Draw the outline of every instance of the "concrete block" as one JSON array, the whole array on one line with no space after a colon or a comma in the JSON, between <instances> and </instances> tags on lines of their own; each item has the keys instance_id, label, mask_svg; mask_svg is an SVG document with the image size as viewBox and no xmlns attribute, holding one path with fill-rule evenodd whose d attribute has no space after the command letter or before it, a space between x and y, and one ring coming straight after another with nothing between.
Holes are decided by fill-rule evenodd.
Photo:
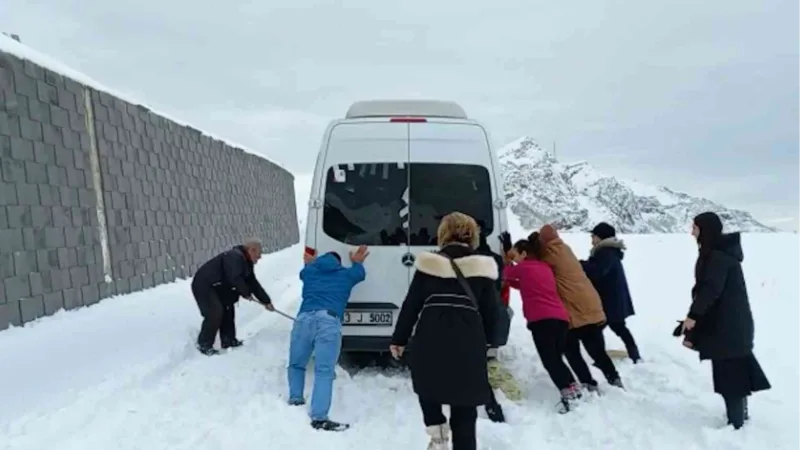
<instances>
[{"instance_id":1,"label":"concrete block","mask_svg":"<svg viewBox=\"0 0 800 450\"><path fill-rule=\"evenodd\" d=\"M36 253L37 271L41 272L45 272L50 270L59 268L58 251L57 249L44 249L40 250L37 250Z\"/></svg>"},{"instance_id":2,"label":"concrete block","mask_svg":"<svg viewBox=\"0 0 800 450\"><path fill-rule=\"evenodd\" d=\"M43 124L39 122L34 121L25 117L20 117L19 119L20 137L27 140L32 141L43 141Z\"/></svg>"},{"instance_id":3,"label":"concrete block","mask_svg":"<svg viewBox=\"0 0 800 450\"><path fill-rule=\"evenodd\" d=\"M31 207L26 205L11 205L4 207L8 217L8 228L17 228L32 227L33 225L31 211Z\"/></svg>"},{"instance_id":4,"label":"concrete block","mask_svg":"<svg viewBox=\"0 0 800 450\"><path fill-rule=\"evenodd\" d=\"M47 183L51 185L58 186L67 186L67 177L65 168L54 165L49 165L46 167L47 175Z\"/></svg>"},{"instance_id":5,"label":"concrete block","mask_svg":"<svg viewBox=\"0 0 800 450\"><path fill-rule=\"evenodd\" d=\"M47 227L43 229L44 237L44 244L43 248L57 248L64 247L65 243L65 236L63 228L51 227Z\"/></svg>"},{"instance_id":6,"label":"concrete block","mask_svg":"<svg viewBox=\"0 0 800 450\"><path fill-rule=\"evenodd\" d=\"M17 115L12 115L4 111L0 111L0 134L2 135L14 137L21 137L20 119Z\"/></svg>"},{"instance_id":7,"label":"concrete block","mask_svg":"<svg viewBox=\"0 0 800 450\"><path fill-rule=\"evenodd\" d=\"M46 294L44 294L43 299L44 303L45 315L51 315L62 309L65 307L64 300L64 296L62 291L59 291Z\"/></svg>"},{"instance_id":8,"label":"concrete block","mask_svg":"<svg viewBox=\"0 0 800 450\"><path fill-rule=\"evenodd\" d=\"M112 282L113 283L100 282L102 283L98 283L98 287L100 298L103 299L116 295L116 284Z\"/></svg>"},{"instance_id":9,"label":"concrete block","mask_svg":"<svg viewBox=\"0 0 800 450\"><path fill-rule=\"evenodd\" d=\"M65 243L67 247L76 247L80 246L84 244L83 237L82 229L78 228L72 227L70 222L70 224L66 225L64 229L65 233Z\"/></svg>"},{"instance_id":10,"label":"concrete block","mask_svg":"<svg viewBox=\"0 0 800 450\"><path fill-rule=\"evenodd\" d=\"M72 267L69 269L70 275L72 282L72 286L83 286L89 284L89 276L88 267L84 266L79 266L77 267Z\"/></svg>"},{"instance_id":11,"label":"concrete block","mask_svg":"<svg viewBox=\"0 0 800 450\"><path fill-rule=\"evenodd\" d=\"M138 275L133 277L129 280L130 284L130 292L135 292L139 291L143 289L143 282L141 276Z\"/></svg>"},{"instance_id":12,"label":"concrete block","mask_svg":"<svg viewBox=\"0 0 800 450\"><path fill-rule=\"evenodd\" d=\"M55 147L56 164L61 167L70 168L74 168L74 162L75 158L74 154L74 150L66 148L59 142Z\"/></svg>"},{"instance_id":13,"label":"concrete block","mask_svg":"<svg viewBox=\"0 0 800 450\"><path fill-rule=\"evenodd\" d=\"M44 103L35 98L28 98L28 116L33 120L37 122L44 123L52 123L53 121L51 114L51 111L47 104Z\"/></svg>"},{"instance_id":14,"label":"concrete block","mask_svg":"<svg viewBox=\"0 0 800 450\"><path fill-rule=\"evenodd\" d=\"M70 125L69 120L69 115L68 110L55 105L46 105L49 112L50 118L49 122L53 125L60 128L69 128Z\"/></svg>"},{"instance_id":15,"label":"concrete block","mask_svg":"<svg viewBox=\"0 0 800 450\"><path fill-rule=\"evenodd\" d=\"M0 330L4 330L12 326L21 326L22 323L19 300L12 300L4 304L0 304Z\"/></svg>"},{"instance_id":16,"label":"concrete block","mask_svg":"<svg viewBox=\"0 0 800 450\"><path fill-rule=\"evenodd\" d=\"M35 320L45 315L44 300L42 295L20 299L19 303L22 320L25 323Z\"/></svg>"},{"instance_id":17,"label":"concrete block","mask_svg":"<svg viewBox=\"0 0 800 450\"><path fill-rule=\"evenodd\" d=\"M12 137L9 138L10 150L10 156L15 159L21 161L34 161L34 152L33 150L34 146L32 141L22 138Z\"/></svg>"},{"instance_id":18,"label":"concrete block","mask_svg":"<svg viewBox=\"0 0 800 450\"><path fill-rule=\"evenodd\" d=\"M26 179L27 183L34 184L44 184L48 183L46 165L37 163L29 161L24 164L26 175ZM31 156L33 156L32 147L31 145Z\"/></svg>"},{"instance_id":19,"label":"concrete block","mask_svg":"<svg viewBox=\"0 0 800 450\"><path fill-rule=\"evenodd\" d=\"M0 207L6 205L14 205L18 204L18 199L16 187L12 182L8 182L0 181Z\"/></svg>"},{"instance_id":20,"label":"concrete block","mask_svg":"<svg viewBox=\"0 0 800 450\"><path fill-rule=\"evenodd\" d=\"M24 243L21 229L0 229L0 253L8 253L23 250L24 248Z\"/></svg>"},{"instance_id":21,"label":"concrete block","mask_svg":"<svg viewBox=\"0 0 800 450\"><path fill-rule=\"evenodd\" d=\"M38 272L31 272L29 275L29 279L30 285L31 295L34 296L42 294L45 292L42 274Z\"/></svg>"},{"instance_id":22,"label":"concrete block","mask_svg":"<svg viewBox=\"0 0 800 450\"><path fill-rule=\"evenodd\" d=\"M6 298L10 301L17 300L21 298L30 296L31 292L28 274L25 274L4 279L3 281L5 288Z\"/></svg>"},{"instance_id":23,"label":"concrete block","mask_svg":"<svg viewBox=\"0 0 800 450\"><path fill-rule=\"evenodd\" d=\"M54 206L50 208L52 215L53 221L53 227L59 228L70 227L72 226L71 208L63 206Z\"/></svg>"},{"instance_id":24,"label":"concrete block","mask_svg":"<svg viewBox=\"0 0 800 450\"><path fill-rule=\"evenodd\" d=\"M64 309L69 310L73 310L79 308L83 306L81 290L77 288L71 288L63 290Z\"/></svg>"},{"instance_id":25,"label":"concrete block","mask_svg":"<svg viewBox=\"0 0 800 450\"><path fill-rule=\"evenodd\" d=\"M62 186L59 189L60 204L65 207L77 207L80 205L78 192L78 188L74 188Z\"/></svg>"},{"instance_id":26,"label":"concrete block","mask_svg":"<svg viewBox=\"0 0 800 450\"><path fill-rule=\"evenodd\" d=\"M37 270L36 251L18 251L13 253L14 267L14 274L17 276L21 276Z\"/></svg>"},{"instance_id":27,"label":"concrete block","mask_svg":"<svg viewBox=\"0 0 800 450\"><path fill-rule=\"evenodd\" d=\"M39 192L38 185L19 182L20 183L16 183L18 201L20 205L41 205L41 198Z\"/></svg>"},{"instance_id":28,"label":"concrete block","mask_svg":"<svg viewBox=\"0 0 800 450\"><path fill-rule=\"evenodd\" d=\"M7 278L13 277L15 274L14 266L13 253L9 252L10 253L0 253L0 280Z\"/></svg>"},{"instance_id":29,"label":"concrete block","mask_svg":"<svg viewBox=\"0 0 800 450\"><path fill-rule=\"evenodd\" d=\"M80 290L83 304L87 306L95 304L100 301L100 295L99 290L97 284L92 284L90 285L82 286Z\"/></svg>"},{"instance_id":30,"label":"concrete block","mask_svg":"<svg viewBox=\"0 0 800 450\"><path fill-rule=\"evenodd\" d=\"M70 92L65 89L59 88L57 91L57 104L61 107L67 110L75 111L78 109L76 96L74 93Z\"/></svg>"},{"instance_id":31,"label":"concrete block","mask_svg":"<svg viewBox=\"0 0 800 450\"><path fill-rule=\"evenodd\" d=\"M13 184L25 182L26 176L24 166L24 162L19 160L8 158L4 158L0 161L0 165L2 168L2 178L6 183Z\"/></svg>"},{"instance_id":32,"label":"concrete block","mask_svg":"<svg viewBox=\"0 0 800 450\"><path fill-rule=\"evenodd\" d=\"M40 184L36 186L40 200L40 205L45 206L52 206L56 205L61 204L59 187L47 184Z\"/></svg>"},{"instance_id":33,"label":"concrete block","mask_svg":"<svg viewBox=\"0 0 800 450\"><path fill-rule=\"evenodd\" d=\"M115 292L119 295L124 295L132 292L131 287L130 279L121 279L115 280Z\"/></svg>"},{"instance_id":34,"label":"concrete block","mask_svg":"<svg viewBox=\"0 0 800 450\"><path fill-rule=\"evenodd\" d=\"M42 272L42 278L44 290L46 292L51 292L68 289L72 287L69 271L68 269L53 269L53 270Z\"/></svg>"}]
</instances>

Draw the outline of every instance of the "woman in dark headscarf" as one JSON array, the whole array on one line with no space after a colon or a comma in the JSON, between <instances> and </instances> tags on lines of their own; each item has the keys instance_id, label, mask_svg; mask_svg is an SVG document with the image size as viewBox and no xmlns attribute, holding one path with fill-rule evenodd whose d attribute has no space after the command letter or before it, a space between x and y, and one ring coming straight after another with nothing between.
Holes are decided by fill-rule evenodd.
<instances>
[{"instance_id":1,"label":"woman in dark headscarf","mask_svg":"<svg viewBox=\"0 0 800 450\"><path fill-rule=\"evenodd\" d=\"M695 267L695 284L692 290L692 303L683 327L687 335L684 345L698 351L701 360L711 360L715 392L721 395L725 401L728 423L738 430L748 418L747 397L754 392L769 389L771 386L753 353L754 323L741 264L743 256L739 233L724 234L721 220L714 212L705 212L694 218L692 234L697 240L699 252Z\"/></svg>"}]
</instances>

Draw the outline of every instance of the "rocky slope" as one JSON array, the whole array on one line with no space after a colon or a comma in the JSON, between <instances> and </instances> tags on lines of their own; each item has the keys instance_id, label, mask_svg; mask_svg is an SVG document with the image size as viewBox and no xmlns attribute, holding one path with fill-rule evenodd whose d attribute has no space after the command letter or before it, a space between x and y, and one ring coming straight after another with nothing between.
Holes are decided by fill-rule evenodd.
<instances>
[{"instance_id":1,"label":"rocky slope","mask_svg":"<svg viewBox=\"0 0 800 450\"><path fill-rule=\"evenodd\" d=\"M649 185L604 174L594 169L586 161L567 164L559 163L552 154L544 150L531 137L523 137L502 148L499 155L505 181L506 196L511 212L518 216L522 226L528 229L537 228L546 223L552 223L560 229L575 231L589 231L597 222L606 221L623 233L663 233L688 232L692 218L703 211L714 211L722 217L726 231L770 232L775 230L758 222L747 212L728 208L709 200L674 191L666 187Z\"/></svg>"}]
</instances>

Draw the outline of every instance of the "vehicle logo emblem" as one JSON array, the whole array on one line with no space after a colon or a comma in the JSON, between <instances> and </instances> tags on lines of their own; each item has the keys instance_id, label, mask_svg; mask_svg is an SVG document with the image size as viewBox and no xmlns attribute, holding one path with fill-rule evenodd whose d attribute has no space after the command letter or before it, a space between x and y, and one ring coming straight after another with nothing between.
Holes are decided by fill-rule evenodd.
<instances>
[{"instance_id":1,"label":"vehicle logo emblem","mask_svg":"<svg viewBox=\"0 0 800 450\"><path fill-rule=\"evenodd\" d=\"M409 267L413 265L415 261L415 257L411 252L404 254L401 261L404 266Z\"/></svg>"}]
</instances>

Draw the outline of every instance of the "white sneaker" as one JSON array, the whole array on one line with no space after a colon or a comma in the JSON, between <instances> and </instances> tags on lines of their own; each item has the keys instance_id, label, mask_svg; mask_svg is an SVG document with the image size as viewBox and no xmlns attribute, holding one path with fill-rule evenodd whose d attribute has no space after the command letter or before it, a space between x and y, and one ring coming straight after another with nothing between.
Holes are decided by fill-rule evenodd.
<instances>
[{"instance_id":1,"label":"white sneaker","mask_svg":"<svg viewBox=\"0 0 800 450\"><path fill-rule=\"evenodd\" d=\"M449 450L450 433L450 429L448 424L439 425L426 427L426 432L431 438L427 450Z\"/></svg>"}]
</instances>

